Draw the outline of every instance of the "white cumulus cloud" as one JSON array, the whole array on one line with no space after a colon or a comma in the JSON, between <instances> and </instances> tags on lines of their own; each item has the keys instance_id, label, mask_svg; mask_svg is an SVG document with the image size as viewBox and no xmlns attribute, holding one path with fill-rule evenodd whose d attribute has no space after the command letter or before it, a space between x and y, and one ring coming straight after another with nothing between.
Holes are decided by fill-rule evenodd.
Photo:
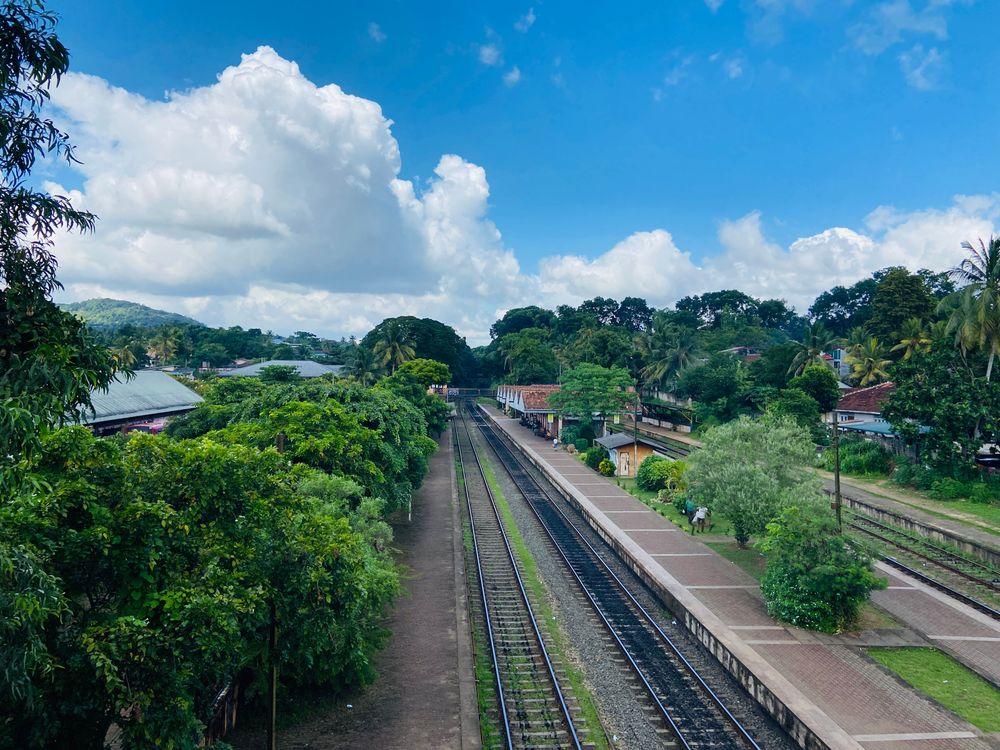
<instances>
[{"instance_id":1,"label":"white cumulus cloud","mask_svg":"<svg viewBox=\"0 0 1000 750\"><path fill-rule=\"evenodd\" d=\"M150 100L88 75L67 75L53 96L61 118L79 147L81 187L73 192L48 184L101 217L95 235L58 237L56 248L68 300L111 295L193 315L207 324L257 326L282 331L311 330L322 335L362 334L387 315L411 314L434 317L453 325L475 344L487 339L490 324L505 310L516 305L575 303L594 296L642 296L658 307L691 293L735 286L757 295L784 297L802 309L821 291L890 264L943 269L960 259L959 241L995 233L1000 213L1000 194L958 197L947 207L904 212L890 207L876 207L858 228L828 228L783 247L767 237L762 216L756 212L719 224L719 249L697 259L664 228L635 232L596 257L570 252L541 259L536 273L526 273L489 215L490 187L485 169L454 154L442 155L430 179L415 182L400 176L401 155L389 121L377 103L347 93L335 84L317 86L273 50L264 46L221 73L215 83Z\"/></svg>"}]
</instances>

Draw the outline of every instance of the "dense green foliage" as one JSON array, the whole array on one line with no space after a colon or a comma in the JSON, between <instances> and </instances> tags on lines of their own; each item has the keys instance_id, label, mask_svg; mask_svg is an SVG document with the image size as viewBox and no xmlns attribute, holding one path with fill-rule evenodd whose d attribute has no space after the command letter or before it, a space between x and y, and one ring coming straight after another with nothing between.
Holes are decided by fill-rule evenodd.
<instances>
[{"instance_id":1,"label":"dense green foliage","mask_svg":"<svg viewBox=\"0 0 1000 750\"><path fill-rule=\"evenodd\" d=\"M631 380L627 371L621 368L607 368L596 364L584 363L566 372L561 379L559 391L552 393L549 397L549 404L560 413L584 420L590 420L593 415L598 414L609 415L628 410L635 411L636 394L627 392L627 388L631 385Z\"/></svg>"},{"instance_id":2,"label":"dense green foliage","mask_svg":"<svg viewBox=\"0 0 1000 750\"><path fill-rule=\"evenodd\" d=\"M293 465L275 451L204 439L180 441L137 434L127 441L97 439L80 427L51 433L32 468L50 489L21 495L2 506L0 523L18 543L0 571L3 583L6 633L0 657L5 673L0 747L99 747L110 724L118 724L126 747L195 746L215 694L245 668L258 672L264 662L269 603L275 603L282 634L279 663L286 685L342 685L371 677L370 655L384 638L377 623L398 585L390 556L384 551L391 532L381 519L383 501L369 498L352 480Z\"/></svg>"},{"instance_id":3,"label":"dense green foliage","mask_svg":"<svg viewBox=\"0 0 1000 750\"><path fill-rule=\"evenodd\" d=\"M786 417L754 420L742 417L729 423L715 427L705 435L702 449L692 453L688 460L689 498L730 521L736 540L742 548L754 536L759 535L782 508L790 504L821 503L820 480L809 470L815 454L808 432Z\"/></svg>"},{"instance_id":4,"label":"dense green foliage","mask_svg":"<svg viewBox=\"0 0 1000 750\"><path fill-rule=\"evenodd\" d=\"M893 457L890 451L875 442L852 437L848 437L840 439L840 458L841 470L846 473L860 475L875 474L888 475L894 464ZM823 455L823 468L829 471L834 471L835 458L834 451L828 448Z\"/></svg>"},{"instance_id":5,"label":"dense green foliage","mask_svg":"<svg viewBox=\"0 0 1000 750\"><path fill-rule=\"evenodd\" d=\"M683 461L674 460L658 455L650 455L642 461L636 475L636 483L639 488L649 491L667 490L671 494L682 487L686 487L686 465Z\"/></svg>"},{"instance_id":6,"label":"dense green foliage","mask_svg":"<svg viewBox=\"0 0 1000 750\"><path fill-rule=\"evenodd\" d=\"M79 321L50 302L51 293L60 286L56 276L56 261L51 251L53 237L60 232L90 232L94 226L94 215L74 209L68 198L37 190L30 174L38 158L74 160L72 148L66 135L42 113L52 87L68 69L68 52L54 33L55 19L39 2L12 0L0 6L2 33L0 61L0 133L4 134L0 156L0 407L0 497L16 489L24 477L25 463L39 450L44 432L67 415L90 404L90 389L107 385L115 373L114 361L106 350L97 346ZM15 550L5 550L4 558L21 554Z\"/></svg>"},{"instance_id":7,"label":"dense green foliage","mask_svg":"<svg viewBox=\"0 0 1000 750\"><path fill-rule=\"evenodd\" d=\"M105 298L96 298L79 302L60 304L61 309L71 313L82 319L90 328L106 331L115 331L125 326L140 328L155 328L163 326L202 326L199 322L189 317L176 313L156 309L134 302Z\"/></svg>"},{"instance_id":8,"label":"dense green foliage","mask_svg":"<svg viewBox=\"0 0 1000 750\"><path fill-rule=\"evenodd\" d=\"M766 535L756 545L767 559L767 566L761 584L761 590L769 613L778 619L799 627L835 632L849 628L856 620L860 608L872 590L886 587L886 580L875 576L872 570L872 555L865 550L851 544L844 535L837 533L836 523L829 511L820 504L810 503L802 506L792 505L781 510L775 519L766 524Z\"/></svg>"},{"instance_id":9,"label":"dense green foliage","mask_svg":"<svg viewBox=\"0 0 1000 750\"><path fill-rule=\"evenodd\" d=\"M478 366L475 358L465 339L459 336L452 327L431 319L408 316L385 319L362 339L361 346L374 350L376 345L388 329L397 327L412 349L412 356L407 358L421 358L434 360L447 366L452 374L453 381L459 385L476 385Z\"/></svg>"}]
</instances>

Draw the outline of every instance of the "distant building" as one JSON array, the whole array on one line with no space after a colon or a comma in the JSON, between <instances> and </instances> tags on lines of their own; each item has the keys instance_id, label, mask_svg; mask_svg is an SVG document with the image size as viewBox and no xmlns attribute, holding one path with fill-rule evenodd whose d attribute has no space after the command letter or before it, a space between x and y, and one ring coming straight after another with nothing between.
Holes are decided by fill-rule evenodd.
<instances>
[{"instance_id":1,"label":"distant building","mask_svg":"<svg viewBox=\"0 0 1000 750\"><path fill-rule=\"evenodd\" d=\"M189 412L203 401L202 397L164 372L155 370L142 370L136 372L132 379L125 381L116 378L108 387L107 391L95 390L91 393L93 410L82 410L78 415L78 422L89 427L97 434L109 434L120 431L125 432L137 429L150 432L158 432L169 417Z\"/></svg>"},{"instance_id":2,"label":"distant building","mask_svg":"<svg viewBox=\"0 0 1000 750\"><path fill-rule=\"evenodd\" d=\"M881 415L883 406L896 387L894 383L890 381L873 386L861 388L856 388L846 391L839 401L836 408L839 423L846 429L863 430L865 426L888 425ZM828 416L828 421L832 421L832 414ZM879 426L878 431L882 432L883 428Z\"/></svg>"},{"instance_id":3,"label":"distant building","mask_svg":"<svg viewBox=\"0 0 1000 750\"><path fill-rule=\"evenodd\" d=\"M263 368L274 366L286 366L295 368L300 377L307 378L318 377L329 374L338 375L345 367L341 365L327 365L308 360L270 360L232 369L219 373L219 377L258 377Z\"/></svg>"},{"instance_id":4,"label":"distant building","mask_svg":"<svg viewBox=\"0 0 1000 750\"><path fill-rule=\"evenodd\" d=\"M552 408L548 402L549 396L561 388L555 384L536 384L532 385L502 385L498 387L496 396L499 406L510 416L518 416L550 434L557 435L561 432L564 421Z\"/></svg>"},{"instance_id":5,"label":"distant building","mask_svg":"<svg viewBox=\"0 0 1000 750\"><path fill-rule=\"evenodd\" d=\"M652 455L659 455L668 457L657 444L640 436L637 442L634 437L623 432L606 435L596 439L595 443L605 447L610 455L610 459L616 466L616 476L625 477L635 477L638 469L644 459Z\"/></svg>"}]
</instances>

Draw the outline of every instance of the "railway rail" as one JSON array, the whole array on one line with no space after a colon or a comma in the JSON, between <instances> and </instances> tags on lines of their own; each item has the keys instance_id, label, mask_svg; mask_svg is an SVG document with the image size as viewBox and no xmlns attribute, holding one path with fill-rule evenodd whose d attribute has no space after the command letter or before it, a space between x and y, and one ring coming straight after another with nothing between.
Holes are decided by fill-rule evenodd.
<instances>
[{"instance_id":1,"label":"railway rail","mask_svg":"<svg viewBox=\"0 0 1000 750\"><path fill-rule=\"evenodd\" d=\"M960 555L927 541L912 538L891 526L863 516L856 515L847 525L853 530L899 550L917 560L927 570L921 571L906 561L890 555L881 555L882 560L891 566L911 575L931 586L1000 621L1000 612L990 603L983 601L983 596L996 597L1000 592L995 570L987 565Z\"/></svg>"},{"instance_id":2,"label":"railway rail","mask_svg":"<svg viewBox=\"0 0 1000 750\"><path fill-rule=\"evenodd\" d=\"M535 479L515 451L510 449L506 441L472 404L468 404L468 411L484 437L535 515L557 551L634 673L668 732L667 746L695 750L761 749L753 737L633 594L581 532L553 495Z\"/></svg>"},{"instance_id":3,"label":"railway rail","mask_svg":"<svg viewBox=\"0 0 1000 750\"><path fill-rule=\"evenodd\" d=\"M455 446L459 462L472 539L472 545L485 631L498 705L498 714L503 746L508 749L565 748L582 749L573 710L561 686L557 670L546 649L542 633L536 620L492 491L488 483L476 448L463 417L460 429L455 429ZM475 465L476 471L466 472L467 460Z\"/></svg>"}]
</instances>

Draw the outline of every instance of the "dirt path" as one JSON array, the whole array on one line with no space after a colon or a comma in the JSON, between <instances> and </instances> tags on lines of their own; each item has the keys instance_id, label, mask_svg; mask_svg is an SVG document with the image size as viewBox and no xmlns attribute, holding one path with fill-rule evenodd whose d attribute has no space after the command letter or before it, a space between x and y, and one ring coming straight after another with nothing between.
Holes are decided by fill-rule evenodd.
<instances>
[{"instance_id":1,"label":"dirt path","mask_svg":"<svg viewBox=\"0 0 1000 750\"><path fill-rule=\"evenodd\" d=\"M396 547L401 550L400 563L407 569L402 583L405 590L385 626L392 632L390 643L376 659L378 678L358 694L333 702L325 711L279 733L278 747L285 749L312 750L355 748L366 750L409 750L413 748L441 748L445 750L467 750L480 746L472 661L464 601L464 580L456 566L456 555L461 552L457 529L457 507L453 498L451 435L447 431L430 462L430 472L413 502L412 519L408 524L405 515L394 526ZM236 750L256 750L264 747L264 737L255 731L253 737L234 737Z\"/></svg>"}]
</instances>

